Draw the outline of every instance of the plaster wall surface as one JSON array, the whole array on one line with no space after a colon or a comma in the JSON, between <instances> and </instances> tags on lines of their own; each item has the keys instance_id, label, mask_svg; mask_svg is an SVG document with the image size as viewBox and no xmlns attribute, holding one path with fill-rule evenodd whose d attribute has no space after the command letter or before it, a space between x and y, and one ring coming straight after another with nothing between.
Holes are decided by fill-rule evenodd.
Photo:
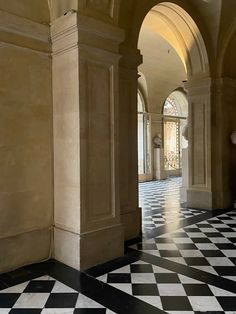
<instances>
[{"instance_id":1,"label":"plaster wall surface","mask_svg":"<svg viewBox=\"0 0 236 314\"><path fill-rule=\"evenodd\" d=\"M30 263L46 259L50 256L51 238L51 228L53 221L53 189L52 154L52 108L51 85L51 59L47 52L42 52L23 47L26 40L29 45L41 38L35 34L32 37L32 27L42 27L38 24L29 22L22 18L21 22L25 32L25 36L17 34L13 31L14 27L13 20L17 21L19 27L19 18L7 14L5 29L5 33L0 27L0 174L0 245L1 249L0 266L0 273ZM46 39L49 27L43 26ZM28 26L28 36L26 30Z\"/></svg>"}]
</instances>

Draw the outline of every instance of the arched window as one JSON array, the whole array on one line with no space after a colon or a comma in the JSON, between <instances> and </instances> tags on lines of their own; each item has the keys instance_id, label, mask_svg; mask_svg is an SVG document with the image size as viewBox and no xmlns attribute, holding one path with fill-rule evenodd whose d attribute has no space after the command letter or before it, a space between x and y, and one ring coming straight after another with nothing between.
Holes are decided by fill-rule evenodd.
<instances>
[{"instance_id":1,"label":"arched window","mask_svg":"<svg viewBox=\"0 0 236 314\"><path fill-rule=\"evenodd\" d=\"M182 168L181 162L182 158L182 148L187 146L186 140L182 137L182 131L186 123L186 114L187 100L186 95L178 91L174 91L165 101L163 107L163 111L164 119L163 117L164 125L164 150L165 166L165 170L170 171L175 171Z\"/></svg>"},{"instance_id":2,"label":"arched window","mask_svg":"<svg viewBox=\"0 0 236 314\"><path fill-rule=\"evenodd\" d=\"M165 102L163 108L163 114L169 116L178 116L178 110L177 110L175 102L170 98L168 97Z\"/></svg>"}]
</instances>

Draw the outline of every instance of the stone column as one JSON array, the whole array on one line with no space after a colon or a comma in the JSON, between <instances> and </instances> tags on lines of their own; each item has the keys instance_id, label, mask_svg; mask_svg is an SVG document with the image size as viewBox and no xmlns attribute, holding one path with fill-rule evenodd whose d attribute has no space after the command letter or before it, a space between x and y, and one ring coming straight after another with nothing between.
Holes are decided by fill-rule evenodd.
<instances>
[{"instance_id":1,"label":"stone column","mask_svg":"<svg viewBox=\"0 0 236 314\"><path fill-rule=\"evenodd\" d=\"M236 81L228 78L221 78L219 79L205 79L192 82L186 84L189 97L189 180L190 187L187 193L187 200L188 206L192 207L210 209L223 209L231 206L236 197L236 190L235 185L236 179L236 147L230 143L230 135L236 128L236 121L235 117L236 113L235 105L236 97Z\"/></svg>"},{"instance_id":2,"label":"stone column","mask_svg":"<svg viewBox=\"0 0 236 314\"><path fill-rule=\"evenodd\" d=\"M189 112L188 123L188 138L189 146L188 150L189 156L189 188L187 191L187 204L189 207L207 209L211 210L213 208L212 193L212 180L211 157L211 79L205 78L206 79L193 80L185 84L185 87L188 92Z\"/></svg>"},{"instance_id":3,"label":"stone column","mask_svg":"<svg viewBox=\"0 0 236 314\"><path fill-rule=\"evenodd\" d=\"M53 53L53 101L54 123L54 173L55 201L55 230L54 234L55 246L54 254L55 258L77 269L84 269L94 265L117 257L123 254L123 245L124 239L123 228L120 222L119 183L119 153L118 149L119 135L119 126L118 122L119 108L118 82L119 73L118 68L120 56L118 52L118 47L124 36L123 31L113 26L89 17L82 16L75 12L71 12L53 22L51 30Z\"/></svg>"},{"instance_id":4,"label":"stone column","mask_svg":"<svg viewBox=\"0 0 236 314\"><path fill-rule=\"evenodd\" d=\"M138 161L137 138L137 80L138 78L137 67L141 62L142 59L139 51L130 51L122 47L121 50L122 58L120 64L120 110L119 114L120 118L120 196L121 216L121 220L124 226L125 234L125 240L133 239L139 236L141 231L141 211L138 206Z\"/></svg>"}]
</instances>

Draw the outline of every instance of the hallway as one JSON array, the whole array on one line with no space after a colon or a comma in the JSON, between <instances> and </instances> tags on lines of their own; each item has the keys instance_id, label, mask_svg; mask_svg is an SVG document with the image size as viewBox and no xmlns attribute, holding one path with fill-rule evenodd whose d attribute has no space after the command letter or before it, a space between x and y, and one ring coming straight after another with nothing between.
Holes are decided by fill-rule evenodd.
<instances>
[{"instance_id":1,"label":"hallway","mask_svg":"<svg viewBox=\"0 0 236 314\"><path fill-rule=\"evenodd\" d=\"M84 274L53 260L39 264L25 267L16 271L0 276L0 314L36 314L41 313L46 314L99 313L103 314L120 313L182 313L186 314L203 312L218 313L231 313L236 311L236 246L236 212L232 211L226 213L214 211L214 216L209 212L181 207L179 196L179 188L182 180L178 178L172 178L157 182L149 182L140 184L140 204L143 208L143 234L142 241L127 248L126 255L120 258L88 270Z\"/></svg>"}]
</instances>

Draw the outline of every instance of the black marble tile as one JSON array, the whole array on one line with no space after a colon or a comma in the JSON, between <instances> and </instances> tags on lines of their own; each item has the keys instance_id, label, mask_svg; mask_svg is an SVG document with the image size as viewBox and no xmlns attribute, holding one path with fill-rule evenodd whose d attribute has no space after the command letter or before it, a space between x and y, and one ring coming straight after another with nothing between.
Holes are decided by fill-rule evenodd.
<instances>
[{"instance_id":1,"label":"black marble tile","mask_svg":"<svg viewBox=\"0 0 236 314\"><path fill-rule=\"evenodd\" d=\"M224 311L235 311L236 309L236 298L234 297L217 297L217 299Z\"/></svg>"},{"instance_id":2,"label":"black marble tile","mask_svg":"<svg viewBox=\"0 0 236 314\"><path fill-rule=\"evenodd\" d=\"M165 311L192 311L192 308L190 303L187 297L183 296L162 296L161 299L162 304L164 312Z\"/></svg>"},{"instance_id":3,"label":"black marble tile","mask_svg":"<svg viewBox=\"0 0 236 314\"><path fill-rule=\"evenodd\" d=\"M74 310L74 314L106 314L106 309L100 308L91 308L89 309L85 308L83 309L76 309Z\"/></svg>"},{"instance_id":4,"label":"black marble tile","mask_svg":"<svg viewBox=\"0 0 236 314\"><path fill-rule=\"evenodd\" d=\"M76 304L78 296L78 293L51 293L45 305L45 308L74 308Z\"/></svg>"},{"instance_id":5,"label":"black marble tile","mask_svg":"<svg viewBox=\"0 0 236 314\"><path fill-rule=\"evenodd\" d=\"M179 250L198 250L197 246L195 244L191 243L175 243L176 247L177 246Z\"/></svg>"},{"instance_id":6,"label":"black marble tile","mask_svg":"<svg viewBox=\"0 0 236 314\"><path fill-rule=\"evenodd\" d=\"M11 314L40 314L42 310L40 309L10 309L12 310L8 313Z\"/></svg>"},{"instance_id":7,"label":"black marble tile","mask_svg":"<svg viewBox=\"0 0 236 314\"><path fill-rule=\"evenodd\" d=\"M209 240L211 239L205 238L191 238L191 240L195 243L213 243Z\"/></svg>"},{"instance_id":8,"label":"black marble tile","mask_svg":"<svg viewBox=\"0 0 236 314\"><path fill-rule=\"evenodd\" d=\"M131 283L131 275L129 274L123 273L125 274L121 273L111 273L107 275L109 276L108 277L107 282L110 283Z\"/></svg>"},{"instance_id":9,"label":"black marble tile","mask_svg":"<svg viewBox=\"0 0 236 314\"><path fill-rule=\"evenodd\" d=\"M25 287L24 293L47 293L51 292L55 284L55 281L53 280L48 281L44 280L36 280L29 282L29 283L26 288Z\"/></svg>"},{"instance_id":10,"label":"black marble tile","mask_svg":"<svg viewBox=\"0 0 236 314\"><path fill-rule=\"evenodd\" d=\"M159 250L160 256L163 257L182 257L182 256L178 250Z\"/></svg>"},{"instance_id":11,"label":"black marble tile","mask_svg":"<svg viewBox=\"0 0 236 314\"><path fill-rule=\"evenodd\" d=\"M225 256L221 251L217 250L201 250L201 253L206 257L225 257Z\"/></svg>"},{"instance_id":12,"label":"black marble tile","mask_svg":"<svg viewBox=\"0 0 236 314\"><path fill-rule=\"evenodd\" d=\"M163 283L179 283L181 282L177 274L175 273L155 273L155 277L158 284Z\"/></svg>"},{"instance_id":13,"label":"black marble tile","mask_svg":"<svg viewBox=\"0 0 236 314\"><path fill-rule=\"evenodd\" d=\"M131 273L152 273L153 271L152 265L140 264L132 264L134 265L130 265Z\"/></svg>"},{"instance_id":14,"label":"black marble tile","mask_svg":"<svg viewBox=\"0 0 236 314\"><path fill-rule=\"evenodd\" d=\"M215 247L216 246L219 248L217 249L223 250L227 250L232 249L236 250L236 246L232 243L215 243Z\"/></svg>"},{"instance_id":15,"label":"black marble tile","mask_svg":"<svg viewBox=\"0 0 236 314\"><path fill-rule=\"evenodd\" d=\"M158 296L159 294L158 289L156 284L132 284L132 294L135 295L152 296Z\"/></svg>"},{"instance_id":16,"label":"black marble tile","mask_svg":"<svg viewBox=\"0 0 236 314\"><path fill-rule=\"evenodd\" d=\"M184 258L187 264L187 265L192 266L208 266L210 265L208 261L204 258L200 257L186 257Z\"/></svg>"},{"instance_id":17,"label":"black marble tile","mask_svg":"<svg viewBox=\"0 0 236 314\"><path fill-rule=\"evenodd\" d=\"M236 267L234 266L226 266L228 267L222 266L214 266L214 268L219 275L222 276L236 276Z\"/></svg>"},{"instance_id":18,"label":"black marble tile","mask_svg":"<svg viewBox=\"0 0 236 314\"><path fill-rule=\"evenodd\" d=\"M207 284L183 284L183 286L188 296L212 296L213 294L211 290L210 289Z\"/></svg>"},{"instance_id":19,"label":"black marble tile","mask_svg":"<svg viewBox=\"0 0 236 314\"><path fill-rule=\"evenodd\" d=\"M20 296L22 294L16 293L0 293L0 308L12 308L15 303Z\"/></svg>"}]
</instances>

